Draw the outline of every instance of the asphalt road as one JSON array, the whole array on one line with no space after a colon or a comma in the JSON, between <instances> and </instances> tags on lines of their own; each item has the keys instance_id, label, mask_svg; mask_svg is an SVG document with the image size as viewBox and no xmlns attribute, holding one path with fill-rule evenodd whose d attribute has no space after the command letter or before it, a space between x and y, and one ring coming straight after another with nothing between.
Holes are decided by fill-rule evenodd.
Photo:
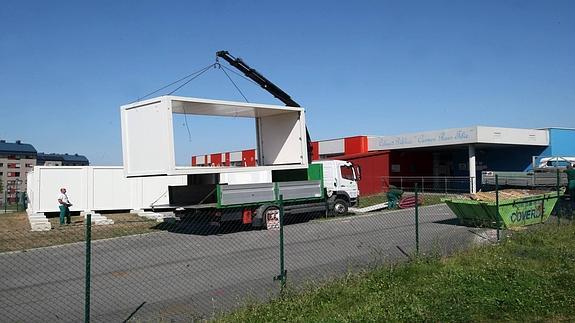
<instances>
[{"instance_id":1,"label":"asphalt road","mask_svg":"<svg viewBox=\"0 0 575 323\"><path fill-rule=\"evenodd\" d=\"M169 320L186 320L210 317L256 299L261 300L278 294L280 283L272 279L279 274L279 231L248 231L228 230L224 233L206 232L193 223L157 233L98 241L92 243L91 317L94 322L119 322L129 319L140 321L164 319ZM413 209L335 219L296 223L285 226L285 262L289 286L303 287L308 282L315 282L368 266L405 260L415 251L415 230ZM0 255L0 321L82 321L84 317L84 245L81 243ZM451 212L444 204L420 208L420 252L446 254L482 241L490 232L458 226Z\"/></svg>"}]
</instances>

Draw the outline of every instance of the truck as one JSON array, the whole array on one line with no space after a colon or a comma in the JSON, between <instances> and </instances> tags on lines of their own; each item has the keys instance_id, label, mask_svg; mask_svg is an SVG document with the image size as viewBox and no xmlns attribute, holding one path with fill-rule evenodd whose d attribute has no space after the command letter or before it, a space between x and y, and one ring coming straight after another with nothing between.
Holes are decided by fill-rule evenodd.
<instances>
[{"instance_id":1,"label":"truck","mask_svg":"<svg viewBox=\"0 0 575 323\"><path fill-rule=\"evenodd\" d=\"M133 177L187 175L186 185L173 185L168 187L169 205L155 205L156 208L174 207L180 216L209 216L212 222L241 221L252 226L270 228L271 223L277 223L281 207L286 216L304 213L331 213L339 215L347 213L349 207L358 203L359 191L357 182L361 177L360 168L347 161L331 160L311 162L313 148L306 124L304 109L285 92L239 58L235 58L226 51L218 51L216 55L216 64L220 58L226 61L250 79L284 103L284 107L268 105L179 97L168 95L122 106L122 140L125 176ZM182 167L174 165L173 114L220 116L225 117L242 117L255 119L258 166L243 167L227 166Z\"/></svg>"},{"instance_id":2,"label":"truck","mask_svg":"<svg viewBox=\"0 0 575 323\"><path fill-rule=\"evenodd\" d=\"M493 186L496 184L496 175L498 186L523 187L555 188L557 185L562 186L567 185L567 176L563 171L568 165L575 166L575 157L558 157L560 156L551 157L533 156L531 170L522 172L504 171L482 171L482 184Z\"/></svg>"},{"instance_id":3,"label":"truck","mask_svg":"<svg viewBox=\"0 0 575 323\"><path fill-rule=\"evenodd\" d=\"M307 169L300 170L258 171L233 173L188 175L188 185L169 186L168 192L169 200L169 207L175 207L179 216L209 217L211 222L222 223L232 221L240 221L255 228L268 228L279 215L279 208L283 206L285 216L307 213L342 215L348 212L349 207L358 204L359 192L357 182L360 178L360 168L349 162L337 160L314 161Z\"/></svg>"}]
</instances>

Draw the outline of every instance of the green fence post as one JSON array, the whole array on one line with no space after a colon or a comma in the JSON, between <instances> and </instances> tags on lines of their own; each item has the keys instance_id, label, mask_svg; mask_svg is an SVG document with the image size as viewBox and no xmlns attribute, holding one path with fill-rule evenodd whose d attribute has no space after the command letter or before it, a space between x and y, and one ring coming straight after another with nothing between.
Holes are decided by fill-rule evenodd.
<instances>
[{"instance_id":1,"label":"green fence post","mask_svg":"<svg viewBox=\"0 0 575 323\"><path fill-rule=\"evenodd\" d=\"M499 190L498 179L498 175L495 175L495 179L496 199L496 215L497 241L500 241L500 223L499 218L500 220L499 205Z\"/></svg>"},{"instance_id":2,"label":"green fence post","mask_svg":"<svg viewBox=\"0 0 575 323\"><path fill-rule=\"evenodd\" d=\"M282 292L285 287L286 283L285 257L284 248L284 211L283 194L280 194L280 262L281 280L281 284Z\"/></svg>"},{"instance_id":3,"label":"green fence post","mask_svg":"<svg viewBox=\"0 0 575 323\"><path fill-rule=\"evenodd\" d=\"M87 213L85 221L85 240L86 244L85 247L86 251L85 256L85 305L84 322L90 322L90 292L91 286L90 288L91 276L91 213Z\"/></svg>"},{"instance_id":4,"label":"green fence post","mask_svg":"<svg viewBox=\"0 0 575 323\"><path fill-rule=\"evenodd\" d=\"M283 194L280 193L278 202L279 210L279 220L280 252L280 274L273 279L276 280L280 280L281 285L280 286L280 293L283 295L286 284L287 272L285 268L284 244L284 211Z\"/></svg>"},{"instance_id":5,"label":"green fence post","mask_svg":"<svg viewBox=\"0 0 575 323\"><path fill-rule=\"evenodd\" d=\"M559 206L557 209L557 224L561 224L561 212L563 208L561 206L561 201L559 201L559 169L558 167L555 171L557 174L557 180L555 184L556 185L555 188L557 191L557 203Z\"/></svg>"},{"instance_id":6,"label":"green fence post","mask_svg":"<svg viewBox=\"0 0 575 323\"><path fill-rule=\"evenodd\" d=\"M419 184L415 183L415 227L416 247L416 254L419 255L419 225L418 198L418 185Z\"/></svg>"}]
</instances>

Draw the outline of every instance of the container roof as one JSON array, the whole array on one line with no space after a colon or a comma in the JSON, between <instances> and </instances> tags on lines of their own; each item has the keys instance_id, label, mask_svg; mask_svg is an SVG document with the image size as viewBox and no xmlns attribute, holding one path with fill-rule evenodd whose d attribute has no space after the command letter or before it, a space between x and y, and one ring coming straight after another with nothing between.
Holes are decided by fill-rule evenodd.
<instances>
[{"instance_id":1,"label":"container roof","mask_svg":"<svg viewBox=\"0 0 575 323\"><path fill-rule=\"evenodd\" d=\"M251 103L247 103L228 101L194 98L175 96L163 96L122 106L123 109L129 109L151 104L165 100L171 100L172 112L179 114L200 115L211 116L234 117L242 117L249 118L264 117L288 113L303 111L305 109L298 107L292 107Z\"/></svg>"}]
</instances>

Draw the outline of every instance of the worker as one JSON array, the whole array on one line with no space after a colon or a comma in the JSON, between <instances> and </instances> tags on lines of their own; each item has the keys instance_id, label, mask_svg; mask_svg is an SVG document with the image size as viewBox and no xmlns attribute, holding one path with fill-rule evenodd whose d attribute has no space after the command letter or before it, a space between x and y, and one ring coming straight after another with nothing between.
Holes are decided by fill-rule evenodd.
<instances>
[{"instance_id":1,"label":"worker","mask_svg":"<svg viewBox=\"0 0 575 323\"><path fill-rule=\"evenodd\" d=\"M575 170L573 167L571 163L570 163L565 171L566 175L567 173L568 183L567 188L569 192L570 200L571 211L573 212L575 201Z\"/></svg>"},{"instance_id":2,"label":"worker","mask_svg":"<svg viewBox=\"0 0 575 323\"><path fill-rule=\"evenodd\" d=\"M58 197L58 200L60 212L60 225L69 224L71 223L70 212L69 207L72 206L66 193L66 188L60 188L60 193Z\"/></svg>"}]
</instances>

